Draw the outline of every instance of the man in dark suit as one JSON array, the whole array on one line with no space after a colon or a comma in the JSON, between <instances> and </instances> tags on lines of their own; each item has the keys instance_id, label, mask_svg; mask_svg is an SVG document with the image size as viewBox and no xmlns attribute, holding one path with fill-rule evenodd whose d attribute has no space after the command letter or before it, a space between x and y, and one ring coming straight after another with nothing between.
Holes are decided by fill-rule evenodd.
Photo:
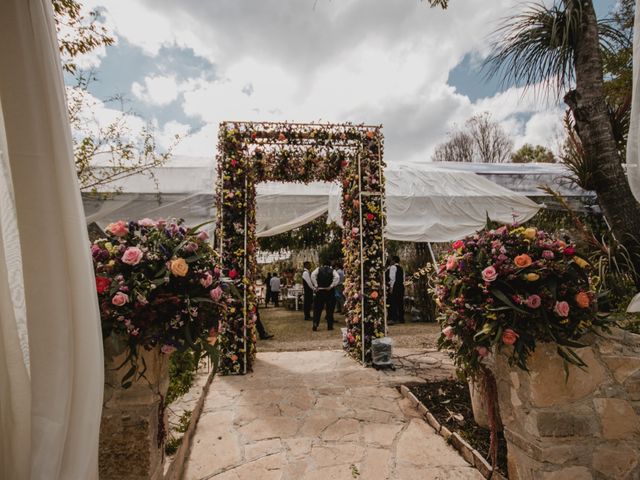
<instances>
[{"instance_id":1,"label":"man in dark suit","mask_svg":"<svg viewBox=\"0 0 640 480\"><path fill-rule=\"evenodd\" d=\"M335 292L335 288L338 284L340 280L338 273L332 268L328 259L324 259L324 261L321 260L321 266L315 269L311 275L311 281L315 292L313 322L313 331L317 331L323 309L326 308L327 330L333 330L333 315L336 301Z\"/></svg>"}]
</instances>

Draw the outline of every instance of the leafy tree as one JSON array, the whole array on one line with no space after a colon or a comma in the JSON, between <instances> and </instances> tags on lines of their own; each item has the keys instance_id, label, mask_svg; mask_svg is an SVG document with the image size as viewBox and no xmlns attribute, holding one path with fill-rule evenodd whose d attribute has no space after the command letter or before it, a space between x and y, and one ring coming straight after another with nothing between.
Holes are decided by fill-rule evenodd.
<instances>
[{"instance_id":1,"label":"leafy tree","mask_svg":"<svg viewBox=\"0 0 640 480\"><path fill-rule=\"evenodd\" d=\"M64 73L73 78L73 85L67 88L67 98L69 118L73 133L73 148L77 174L82 191L96 192L103 189L118 190L109 185L118 180L140 173L152 174L152 169L162 165L170 158L173 149L179 140L178 136L166 150L162 151L156 139L153 125L149 123L139 129L130 125L134 113L126 109L123 95L116 95L107 101L119 105L119 114L105 126L96 117L98 102L89 93L89 85L96 79L92 72L83 71L78 64L80 57L96 50L113 45L114 40L100 20L100 14L96 10L85 13L81 3L75 0L52 0L55 23Z\"/></svg>"},{"instance_id":2,"label":"leafy tree","mask_svg":"<svg viewBox=\"0 0 640 480\"><path fill-rule=\"evenodd\" d=\"M490 75L501 76L503 81L538 89L548 95L561 95L569 108L585 155L595 167L591 179L593 189L597 194L599 203L616 237L630 253L635 269L640 272L640 243L636 237L640 231L640 205L633 196L622 165L622 152L612 124L607 95L603 57L629 47L629 36L612 21L598 21L592 0L557 0L551 7L541 3L528 5L523 12L508 19L497 32L492 54L486 64ZM446 7L446 1L428 0L431 5Z\"/></svg>"},{"instance_id":3,"label":"leafy tree","mask_svg":"<svg viewBox=\"0 0 640 480\"><path fill-rule=\"evenodd\" d=\"M439 145L434 152L432 159L436 161L463 162L488 163L503 163L509 161L513 146L513 143L504 130L497 122L492 121L489 112L471 117L466 121L463 128L449 134L449 140Z\"/></svg>"},{"instance_id":4,"label":"leafy tree","mask_svg":"<svg viewBox=\"0 0 640 480\"><path fill-rule=\"evenodd\" d=\"M511 163L555 163L555 157L552 151L541 145L534 146L530 144L525 144L511 156Z\"/></svg>"}]
</instances>

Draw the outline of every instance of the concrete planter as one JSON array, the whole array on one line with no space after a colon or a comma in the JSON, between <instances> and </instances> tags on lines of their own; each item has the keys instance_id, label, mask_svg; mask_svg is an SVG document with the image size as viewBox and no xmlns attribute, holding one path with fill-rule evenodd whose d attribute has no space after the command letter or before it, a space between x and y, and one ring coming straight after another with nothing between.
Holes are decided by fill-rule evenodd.
<instances>
[{"instance_id":1,"label":"concrete planter","mask_svg":"<svg viewBox=\"0 0 640 480\"><path fill-rule=\"evenodd\" d=\"M105 341L105 385L103 409L101 424L99 454L100 480L159 480L163 478L165 416L164 411L164 400L168 387L168 356L161 354L159 347L149 351L141 349L138 358L139 365L144 361L146 365L146 371L143 378L135 380L129 389L121 388L121 380L129 368L128 364L119 370L115 368L125 361L126 355L122 339L110 338Z\"/></svg>"},{"instance_id":2,"label":"concrete planter","mask_svg":"<svg viewBox=\"0 0 640 480\"><path fill-rule=\"evenodd\" d=\"M569 365L569 375L566 381L563 362L556 352L556 344L539 344L528 362L530 373L508 366L506 354L496 355L496 376L501 416L508 445L509 478L519 480L558 480L562 479L585 480L616 480L640 478L640 340L640 336L616 329L611 334L588 339L591 346L575 351L589 367L585 370Z\"/></svg>"}]
</instances>

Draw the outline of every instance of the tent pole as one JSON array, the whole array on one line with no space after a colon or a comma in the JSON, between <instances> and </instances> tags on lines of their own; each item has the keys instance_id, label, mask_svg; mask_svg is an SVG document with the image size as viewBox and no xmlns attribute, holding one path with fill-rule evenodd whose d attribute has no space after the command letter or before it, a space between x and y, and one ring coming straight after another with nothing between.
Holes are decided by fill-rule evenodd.
<instances>
[{"instance_id":1,"label":"tent pole","mask_svg":"<svg viewBox=\"0 0 640 480\"><path fill-rule=\"evenodd\" d=\"M386 250L385 229L386 231L385 214L385 209L386 195L382 164L380 139L377 136L379 176L379 181L381 190L380 201L381 235L382 247L382 279L383 309L384 331L384 336L388 336L388 326L387 324L388 320L386 286L386 274L385 270Z\"/></svg>"},{"instance_id":2,"label":"tent pole","mask_svg":"<svg viewBox=\"0 0 640 480\"><path fill-rule=\"evenodd\" d=\"M243 335L244 357L244 374L247 374L247 321L248 317L247 290L249 287L249 281L247 269L247 254L248 256L247 247L247 227L248 221L247 217L248 211L248 174L245 168L244 195L245 199L244 204L245 209L244 216L244 268L243 277L248 281L243 283L243 306L244 304L243 313L244 318L243 325Z\"/></svg>"},{"instance_id":3,"label":"tent pole","mask_svg":"<svg viewBox=\"0 0 640 480\"><path fill-rule=\"evenodd\" d=\"M431 242L427 242L428 247L431 257L434 266L437 265L437 261L433 250L432 247Z\"/></svg>"},{"instance_id":4,"label":"tent pole","mask_svg":"<svg viewBox=\"0 0 640 480\"><path fill-rule=\"evenodd\" d=\"M364 256L363 233L362 201L362 184L361 163L362 149L360 149L358 157L358 182L359 190L358 194L359 202L359 225L360 247L360 270L361 277L360 281L361 293L361 338L362 360L363 366L366 365L365 346L365 302L364 279Z\"/></svg>"}]
</instances>

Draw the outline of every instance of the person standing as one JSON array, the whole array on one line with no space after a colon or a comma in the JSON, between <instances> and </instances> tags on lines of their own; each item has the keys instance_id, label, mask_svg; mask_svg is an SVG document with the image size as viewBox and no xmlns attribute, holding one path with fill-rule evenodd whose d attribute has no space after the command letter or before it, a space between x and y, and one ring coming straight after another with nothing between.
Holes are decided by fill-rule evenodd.
<instances>
[{"instance_id":1,"label":"person standing","mask_svg":"<svg viewBox=\"0 0 640 480\"><path fill-rule=\"evenodd\" d=\"M304 295L304 321L312 321L311 311L313 302L313 287L311 279L311 272L310 274L311 263L307 261L303 263L303 271L302 275Z\"/></svg>"},{"instance_id":2,"label":"person standing","mask_svg":"<svg viewBox=\"0 0 640 480\"><path fill-rule=\"evenodd\" d=\"M341 262L336 262L336 267L335 269L338 274L339 278L339 284L335 287L336 305L336 311L339 313L344 313L345 296L344 295L344 280L345 276L343 268Z\"/></svg>"},{"instance_id":3,"label":"person standing","mask_svg":"<svg viewBox=\"0 0 640 480\"><path fill-rule=\"evenodd\" d=\"M271 300L272 295L271 294L271 286L270 282L272 277L272 273L270 272L269 272L265 280L266 291L265 292L265 308L269 306L268 305Z\"/></svg>"},{"instance_id":4,"label":"person standing","mask_svg":"<svg viewBox=\"0 0 640 480\"><path fill-rule=\"evenodd\" d=\"M335 292L335 288L339 282L339 275L330 265L329 261L325 260L320 264L323 265L315 269L311 275L311 281L315 292L313 322L313 331L317 331L322 313L323 309L326 309L327 330L333 330L333 315L336 301Z\"/></svg>"},{"instance_id":5,"label":"person standing","mask_svg":"<svg viewBox=\"0 0 640 480\"><path fill-rule=\"evenodd\" d=\"M270 288L273 302L275 307L279 307L279 298L281 287L281 282L277 272L276 272L270 280Z\"/></svg>"},{"instance_id":6,"label":"person standing","mask_svg":"<svg viewBox=\"0 0 640 480\"><path fill-rule=\"evenodd\" d=\"M404 272L400 264L400 259L397 255L391 256L391 265L387 271L387 280L389 296L388 301L388 324L404 323Z\"/></svg>"}]
</instances>

